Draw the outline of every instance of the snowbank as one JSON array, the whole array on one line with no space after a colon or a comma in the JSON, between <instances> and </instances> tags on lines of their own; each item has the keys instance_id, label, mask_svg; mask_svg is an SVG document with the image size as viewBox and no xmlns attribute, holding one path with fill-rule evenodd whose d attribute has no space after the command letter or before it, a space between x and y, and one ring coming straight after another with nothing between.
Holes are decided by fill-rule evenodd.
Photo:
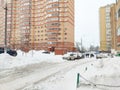
<instances>
[{"instance_id":1,"label":"snowbank","mask_svg":"<svg viewBox=\"0 0 120 90\"><path fill-rule=\"evenodd\" d=\"M108 58L106 59L101 59L96 61L92 63L87 64L79 68L77 68L77 72L81 74L80 79L80 83L84 84L88 85L86 84L96 85L96 87L101 88L107 90L120 90L120 81L119 83L120 79L120 60L119 60L120 58Z\"/></svg>"},{"instance_id":2,"label":"snowbank","mask_svg":"<svg viewBox=\"0 0 120 90\"><path fill-rule=\"evenodd\" d=\"M75 68L74 68L68 72L67 72L64 74L59 73L59 75L56 75L47 80L43 83L40 83L36 85L32 85L25 89L23 90L34 90L32 89L40 90L120 90L120 87L113 87L116 86L120 86L120 60L119 60L120 58L114 57L116 58L108 58L102 59L98 59L95 61L85 64L82 65ZM80 81L79 85L81 85L76 89L77 75L79 72L81 76L80 77ZM107 87L105 86L98 86L100 85L94 86L93 83L95 84L108 85ZM81 78L84 77L85 79ZM86 81L87 80L89 81Z\"/></svg>"},{"instance_id":3,"label":"snowbank","mask_svg":"<svg viewBox=\"0 0 120 90\"><path fill-rule=\"evenodd\" d=\"M18 50L17 53L18 51L18 55L15 57L11 56L7 54L0 54L0 69L5 69L10 68L23 66L31 64L43 62L44 60L44 62L57 63L65 61L63 59L62 61L62 56L60 55L54 55L54 53L46 54L41 53L44 51L31 51L27 53L21 52L23 51Z\"/></svg>"}]
</instances>

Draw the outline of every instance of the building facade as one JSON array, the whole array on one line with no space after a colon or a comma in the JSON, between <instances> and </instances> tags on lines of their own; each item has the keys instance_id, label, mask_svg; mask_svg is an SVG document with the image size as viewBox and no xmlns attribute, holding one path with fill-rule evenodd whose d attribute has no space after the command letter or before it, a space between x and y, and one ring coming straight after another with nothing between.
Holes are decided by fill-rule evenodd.
<instances>
[{"instance_id":1,"label":"building facade","mask_svg":"<svg viewBox=\"0 0 120 90\"><path fill-rule=\"evenodd\" d=\"M108 5L100 8L100 50L103 51L111 51L111 49L115 49L116 51L116 4L110 4L112 5Z\"/></svg>"},{"instance_id":2,"label":"building facade","mask_svg":"<svg viewBox=\"0 0 120 90\"><path fill-rule=\"evenodd\" d=\"M74 46L74 0L42 0L33 0L32 2L31 9L32 7L31 16L32 16L31 21L31 33L30 42L31 48L40 49L47 48L45 47L52 48L56 47L59 48L67 48L72 49Z\"/></svg>"},{"instance_id":3,"label":"building facade","mask_svg":"<svg viewBox=\"0 0 120 90\"><path fill-rule=\"evenodd\" d=\"M116 40L116 46L118 51L120 51L120 0L118 0L116 4L117 5L116 8L116 23L117 21L116 28L116 33L117 31Z\"/></svg>"},{"instance_id":4,"label":"building facade","mask_svg":"<svg viewBox=\"0 0 120 90\"><path fill-rule=\"evenodd\" d=\"M6 6L8 6L8 11L10 15L8 15L9 20L8 23L9 24L7 30L9 32L8 39L10 40L7 40L10 46L10 47L14 48L23 49L38 49L36 50L45 49L66 48L68 50L72 50L74 47L74 0L10 0L10 3ZM0 31L3 31L2 28ZM4 18L4 14L3 12L3 16ZM1 17L0 19L2 19Z\"/></svg>"},{"instance_id":5,"label":"building facade","mask_svg":"<svg viewBox=\"0 0 120 90\"><path fill-rule=\"evenodd\" d=\"M1 11L0 16L0 37L1 35L0 42L0 47L6 46L4 45L7 44L5 45L10 46L10 42L11 30L11 1L9 0L7 0L8 2L6 5L5 0L0 0L0 13ZM5 24L7 27L7 32L5 29ZM9 9L6 8L8 7ZM7 13L6 11L7 10ZM5 18L6 17L8 18Z\"/></svg>"},{"instance_id":6,"label":"building facade","mask_svg":"<svg viewBox=\"0 0 120 90\"><path fill-rule=\"evenodd\" d=\"M1 47L4 46L5 42L4 40L5 38L5 22L4 24L5 20L5 17L4 19L5 13L5 11L1 5L0 8L0 13L1 11L0 16L0 37L1 35L0 41L0 45ZM2 5L2 2L1 3Z\"/></svg>"}]
</instances>

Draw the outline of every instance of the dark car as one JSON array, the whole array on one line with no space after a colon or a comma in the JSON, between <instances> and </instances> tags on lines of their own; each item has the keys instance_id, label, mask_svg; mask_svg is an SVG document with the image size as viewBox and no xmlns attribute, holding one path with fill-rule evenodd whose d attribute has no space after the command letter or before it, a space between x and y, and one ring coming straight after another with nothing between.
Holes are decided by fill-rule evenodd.
<instances>
[{"instance_id":1,"label":"dark car","mask_svg":"<svg viewBox=\"0 0 120 90\"><path fill-rule=\"evenodd\" d=\"M12 56L17 56L17 52L16 51L9 48L7 48L7 53ZM2 47L0 47L0 54L4 53L4 48Z\"/></svg>"},{"instance_id":2,"label":"dark car","mask_svg":"<svg viewBox=\"0 0 120 90\"><path fill-rule=\"evenodd\" d=\"M0 46L0 54L3 53L4 53L4 48L1 48Z\"/></svg>"},{"instance_id":3,"label":"dark car","mask_svg":"<svg viewBox=\"0 0 120 90\"><path fill-rule=\"evenodd\" d=\"M50 52L48 51L43 51L42 53L46 54L50 54Z\"/></svg>"}]
</instances>

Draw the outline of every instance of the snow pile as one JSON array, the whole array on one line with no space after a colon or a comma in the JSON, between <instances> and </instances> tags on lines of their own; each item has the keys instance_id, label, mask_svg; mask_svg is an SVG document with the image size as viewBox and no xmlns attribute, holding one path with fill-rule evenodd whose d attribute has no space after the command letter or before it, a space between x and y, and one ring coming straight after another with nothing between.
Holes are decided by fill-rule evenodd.
<instances>
[{"instance_id":1,"label":"snow pile","mask_svg":"<svg viewBox=\"0 0 120 90\"><path fill-rule=\"evenodd\" d=\"M120 62L119 60L120 58L114 57L116 58L108 58L102 59L98 59L94 61L83 64L72 69L68 72L65 73L59 72L59 74L53 76L41 83L33 84L30 85L32 86L29 86L23 89L23 90L120 90L120 87L114 87L116 86L120 86ZM80 86L76 89L77 79L77 74L80 73ZM104 86L99 86L99 85L103 85ZM96 86L93 85L96 84ZM86 60L85 58L84 60Z\"/></svg>"},{"instance_id":2,"label":"snow pile","mask_svg":"<svg viewBox=\"0 0 120 90\"><path fill-rule=\"evenodd\" d=\"M21 52L23 51L18 50L17 53L19 54L15 57L11 56L7 54L0 54L0 69L4 69L16 67L28 65L36 63L39 63L44 61L45 62L56 63L63 62L62 57L61 55L54 55L54 53L46 54L41 53L44 51L31 51L27 53Z\"/></svg>"},{"instance_id":3,"label":"snow pile","mask_svg":"<svg viewBox=\"0 0 120 90\"><path fill-rule=\"evenodd\" d=\"M48 79L43 82L35 84L32 84L27 87L21 90L76 90L76 73L74 72L71 73L71 71L69 72L64 73L66 72L59 72L58 74L54 75Z\"/></svg>"},{"instance_id":4,"label":"snow pile","mask_svg":"<svg viewBox=\"0 0 120 90\"><path fill-rule=\"evenodd\" d=\"M120 81L119 83L120 79L120 60L117 58L112 58L114 59L110 58L112 59L106 59L102 60L102 59L85 65L81 68L78 69L80 69L79 72L81 74L80 78L80 82L86 84L91 84L91 85L93 84L104 89L111 90L120 90Z\"/></svg>"}]
</instances>

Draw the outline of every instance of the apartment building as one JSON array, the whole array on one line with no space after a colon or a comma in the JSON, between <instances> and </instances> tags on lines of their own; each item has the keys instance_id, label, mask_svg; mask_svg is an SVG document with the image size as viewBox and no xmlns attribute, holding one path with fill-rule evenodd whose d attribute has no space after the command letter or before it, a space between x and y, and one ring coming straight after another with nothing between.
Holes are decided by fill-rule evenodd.
<instances>
[{"instance_id":1,"label":"apartment building","mask_svg":"<svg viewBox=\"0 0 120 90\"><path fill-rule=\"evenodd\" d=\"M110 4L112 5L108 5L100 8L100 50L103 51L110 51L112 49L116 49L116 4Z\"/></svg>"},{"instance_id":2,"label":"apartment building","mask_svg":"<svg viewBox=\"0 0 120 90\"><path fill-rule=\"evenodd\" d=\"M116 40L116 47L119 52L120 50L120 0L117 0L116 7L116 24L117 22L116 27L116 33L117 31Z\"/></svg>"},{"instance_id":3,"label":"apartment building","mask_svg":"<svg viewBox=\"0 0 120 90\"><path fill-rule=\"evenodd\" d=\"M117 34L116 27L116 4L113 4L112 6L110 16L111 14L111 28L112 32L111 30L112 39L111 37L112 42L111 46L112 48L111 49L117 50L116 43L116 32Z\"/></svg>"},{"instance_id":4,"label":"apartment building","mask_svg":"<svg viewBox=\"0 0 120 90\"><path fill-rule=\"evenodd\" d=\"M30 50L31 49L38 49L36 50L45 49L64 48L65 48L68 50L72 50L74 47L74 0L8 0L11 1L7 4L8 10L7 10L9 14L6 16L9 18L7 24L8 38L7 42L9 43L10 47L15 48L26 50L26 49ZM4 42L1 40L0 39L0 44L2 44ZM4 13L2 13L1 17L4 17ZM0 32L3 32L4 35L4 31L1 29ZM4 26L2 22L0 25ZM4 27L0 27L1 28L5 28ZM2 18L0 18L0 19L4 19ZM3 39L4 40L4 36Z\"/></svg>"},{"instance_id":5,"label":"apartment building","mask_svg":"<svg viewBox=\"0 0 120 90\"><path fill-rule=\"evenodd\" d=\"M74 45L74 0L36 0L38 1L34 0L32 2L31 9L32 7L31 14L31 25L30 42L31 48L39 49L54 48L68 48L69 50L73 49Z\"/></svg>"}]
</instances>

